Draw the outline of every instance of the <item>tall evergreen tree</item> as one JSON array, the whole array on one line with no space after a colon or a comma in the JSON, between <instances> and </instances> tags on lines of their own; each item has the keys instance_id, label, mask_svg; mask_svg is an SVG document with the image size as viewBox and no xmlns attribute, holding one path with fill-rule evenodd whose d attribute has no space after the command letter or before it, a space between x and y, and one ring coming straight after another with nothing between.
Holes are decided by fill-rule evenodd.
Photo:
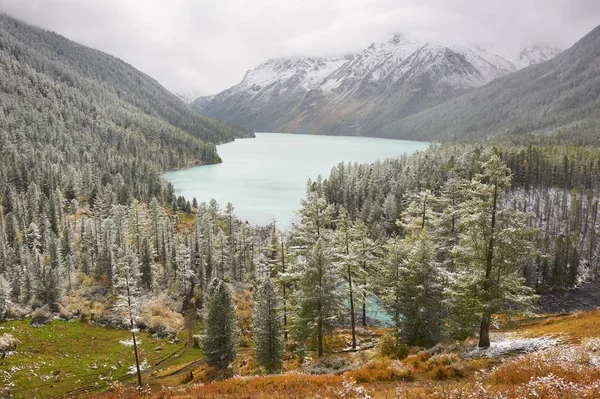
<instances>
[{"instance_id":1,"label":"tall evergreen tree","mask_svg":"<svg viewBox=\"0 0 600 399\"><path fill-rule=\"evenodd\" d=\"M214 278L208 286L207 293L204 321L204 331L202 337L202 344L205 354L207 363L212 367L219 369L225 369L231 364L237 355L238 341L238 331L236 323L236 315L235 308L233 303L231 291L228 285L220 279Z\"/></svg>"},{"instance_id":2,"label":"tall evergreen tree","mask_svg":"<svg viewBox=\"0 0 600 399\"><path fill-rule=\"evenodd\" d=\"M283 327L279 300L276 288L272 280L268 278L259 284L258 288L254 297L253 323L254 341L254 349L258 362L268 370L271 371L278 369L280 366L284 348L283 331Z\"/></svg>"},{"instance_id":3,"label":"tall evergreen tree","mask_svg":"<svg viewBox=\"0 0 600 399\"><path fill-rule=\"evenodd\" d=\"M506 209L503 202L503 193L509 187L511 173L498 156L490 151L485 154L481 166L481 173L477 174L470 184L467 200L460 207L460 232L458 245L454 250L457 260L457 273L450 288L450 323L465 322L455 326L455 331L468 331L472 327L473 319L470 314L480 319L479 347L490 347L489 333L493 314L504 312L509 314L529 310L533 304L533 291L525 285L522 269L527 259L533 252L533 247L536 231L527 227L528 218L526 214L516 210Z\"/></svg>"},{"instance_id":4,"label":"tall evergreen tree","mask_svg":"<svg viewBox=\"0 0 600 399\"><path fill-rule=\"evenodd\" d=\"M303 342L309 339L317 351L319 357L324 354L324 337L328 334L332 333L336 325L335 321L343 309L343 300L339 294L338 285L340 277L332 262L331 250L323 239L319 238L311 249L305 264L301 265L298 273L296 290L294 294L295 300L295 307L294 324L296 336L299 341Z\"/></svg>"}]
</instances>

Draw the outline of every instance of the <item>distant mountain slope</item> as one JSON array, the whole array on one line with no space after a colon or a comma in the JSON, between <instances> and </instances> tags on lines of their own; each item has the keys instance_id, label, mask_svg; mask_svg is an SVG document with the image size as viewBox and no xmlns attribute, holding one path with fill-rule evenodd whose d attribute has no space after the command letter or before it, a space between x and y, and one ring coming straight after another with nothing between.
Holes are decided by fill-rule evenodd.
<instances>
[{"instance_id":1,"label":"distant mountain slope","mask_svg":"<svg viewBox=\"0 0 600 399\"><path fill-rule=\"evenodd\" d=\"M128 204L134 198L146 201L157 198L161 201L173 194L159 180L161 170L220 161L214 143L230 141L236 136L248 135L246 131L199 115L149 77L116 58L70 41L54 33L33 27L0 13L0 209L10 212L16 206L15 199L20 191L32 190L50 199L60 190L67 201L94 201L104 193L103 203L108 206L112 203Z\"/></svg>"},{"instance_id":2,"label":"distant mountain slope","mask_svg":"<svg viewBox=\"0 0 600 399\"><path fill-rule=\"evenodd\" d=\"M529 66L543 62L553 58L562 52L562 50L558 48L551 46L543 44L537 44L532 46L527 47L520 51L517 59L515 60L517 64L523 67Z\"/></svg>"},{"instance_id":3,"label":"distant mountain slope","mask_svg":"<svg viewBox=\"0 0 600 399\"><path fill-rule=\"evenodd\" d=\"M277 127L285 125L296 114L295 109L313 93L317 93L320 85L326 77L346 62L345 58L322 58L300 57L294 58L269 60L256 68L247 72L241 83L214 96L199 98L192 103L192 107L202 113L221 120L230 121L256 131L277 131Z\"/></svg>"},{"instance_id":4,"label":"distant mountain slope","mask_svg":"<svg viewBox=\"0 0 600 399\"><path fill-rule=\"evenodd\" d=\"M541 47L524 52L521 61L513 62L479 47L471 47L415 41L399 34L386 41L374 43L362 52L341 58L301 58L271 60L248 72L241 83L214 96L199 98L192 104L200 113L223 120L233 122L254 130L336 134L378 135L380 130L391 123L442 103L483 85L496 78L516 71L520 66L538 61L553 55L551 50Z\"/></svg>"},{"instance_id":5,"label":"distant mountain slope","mask_svg":"<svg viewBox=\"0 0 600 399\"><path fill-rule=\"evenodd\" d=\"M70 85L77 85L81 79L89 79L116 94L122 99L148 114L159 118L202 139L216 143L230 141L236 136L245 135L246 132L238 128L205 118L192 111L178 98L160 85L157 81L117 58L74 42L60 35L27 24L5 15L0 15L0 28L3 38L10 41L8 45L18 50L18 60L27 64L38 72Z\"/></svg>"},{"instance_id":6,"label":"distant mountain slope","mask_svg":"<svg viewBox=\"0 0 600 399\"><path fill-rule=\"evenodd\" d=\"M400 138L435 139L449 139L465 137L474 137L504 133L546 132L551 131L558 133L578 132L580 139L583 134L594 135L598 141L600 126L600 25L570 48L548 61L528 67L515 73L502 77L482 87L439 106L388 125L381 132L385 137Z\"/></svg>"}]
</instances>

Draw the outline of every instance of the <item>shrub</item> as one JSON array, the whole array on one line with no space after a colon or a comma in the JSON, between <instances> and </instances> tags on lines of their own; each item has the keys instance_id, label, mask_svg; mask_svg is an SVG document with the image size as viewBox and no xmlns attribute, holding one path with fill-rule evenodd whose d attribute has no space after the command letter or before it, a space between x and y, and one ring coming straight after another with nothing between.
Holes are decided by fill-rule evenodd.
<instances>
[{"instance_id":1,"label":"shrub","mask_svg":"<svg viewBox=\"0 0 600 399\"><path fill-rule=\"evenodd\" d=\"M384 357L388 357L393 359L397 359L401 360L407 357L409 352L409 348L407 345L398 343L395 336L391 334L386 334L381 337L378 343L377 348L379 356Z\"/></svg>"},{"instance_id":2,"label":"shrub","mask_svg":"<svg viewBox=\"0 0 600 399\"><path fill-rule=\"evenodd\" d=\"M139 324L145 325L149 331L159 337L174 336L184 327L184 320L182 315L176 311L176 304L169 298L165 295L160 295L149 302L140 315L140 320Z\"/></svg>"},{"instance_id":3,"label":"shrub","mask_svg":"<svg viewBox=\"0 0 600 399\"><path fill-rule=\"evenodd\" d=\"M20 320L24 318L25 318L28 313L28 310L24 307L18 304L12 303L10 303L7 308L6 315L6 319L15 319Z\"/></svg>"},{"instance_id":4,"label":"shrub","mask_svg":"<svg viewBox=\"0 0 600 399\"><path fill-rule=\"evenodd\" d=\"M313 363L305 368L306 372L317 375L324 374L339 374L356 368L355 364L352 361L348 356L340 356L332 355L319 358Z\"/></svg>"},{"instance_id":5,"label":"shrub","mask_svg":"<svg viewBox=\"0 0 600 399\"><path fill-rule=\"evenodd\" d=\"M75 317L78 317L82 320L89 318L91 310L89 304L85 299L78 295L72 295L65 297L59 306L59 315L62 319L69 320Z\"/></svg>"},{"instance_id":6,"label":"shrub","mask_svg":"<svg viewBox=\"0 0 600 399\"><path fill-rule=\"evenodd\" d=\"M19 342L15 337L10 334L4 334L0 335L0 353L4 353L14 351L17 349L17 345Z\"/></svg>"},{"instance_id":7,"label":"shrub","mask_svg":"<svg viewBox=\"0 0 600 399\"><path fill-rule=\"evenodd\" d=\"M414 355L409 356L405 358L402 362L403 364L412 366L416 370L423 368L428 369L426 363L432 356L431 352L426 351L422 351Z\"/></svg>"},{"instance_id":8,"label":"shrub","mask_svg":"<svg viewBox=\"0 0 600 399\"><path fill-rule=\"evenodd\" d=\"M36 326L43 325L48 323L52 320L52 316L53 316L49 309L47 305L45 306L37 309L32 312L31 317L31 324L32 326Z\"/></svg>"},{"instance_id":9,"label":"shrub","mask_svg":"<svg viewBox=\"0 0 600 399\"><path fill-rule=\"evenodd\" d=\"M354 370L344 373L345 376L352 378L358 383L367 383L389 381L414 381L415 378L414 371L403 367L399 364L395 366L390 360L375 360L370 362L364 367L360 369Z\"/></svg>"}]
</instances>

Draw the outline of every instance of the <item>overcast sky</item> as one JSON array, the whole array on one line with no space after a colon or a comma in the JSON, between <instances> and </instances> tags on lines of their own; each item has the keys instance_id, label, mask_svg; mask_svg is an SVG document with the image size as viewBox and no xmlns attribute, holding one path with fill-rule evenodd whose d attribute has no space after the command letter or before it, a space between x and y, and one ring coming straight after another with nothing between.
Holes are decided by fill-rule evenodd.
<instances>
[{"instance_id":1,"label":"overcast sky","mask_svg":"<svg viewBox=\"0 0 600 399\"><path fill-rule=\"evenodd\" d=\"M429 40L442 40L462 43L473 42L496 46L508 53L535 42L544 42L566 48L600 23L600 0L252 0L0 0L0 11L34 24L57 32L73 40L115 55L155 78L171 91L205 95L218 92L239 82L247 70L270 58L297 55L336 55L359 51L374 41L383 39L395 32L402 32Z\"/></svg>"}]
</instances>

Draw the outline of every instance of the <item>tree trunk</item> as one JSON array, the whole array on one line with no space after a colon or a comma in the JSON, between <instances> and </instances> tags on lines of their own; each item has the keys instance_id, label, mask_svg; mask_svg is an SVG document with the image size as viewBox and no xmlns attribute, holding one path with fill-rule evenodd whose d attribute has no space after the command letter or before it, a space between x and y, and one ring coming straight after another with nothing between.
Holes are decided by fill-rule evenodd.
<instances>
[{"instance_id":1,"label":"tree trunk","mask_svg":"<svg viewBox=\"0 0 600 399\"><path fill-rule=\"evenodd\" d=\"M489 335L490 327L490 318L491 317L484 313L481 323L479 340L478 347L483 348L488 348L490 345L490 339Z\"/></svg>"},{"instance_id":2,"label":"tree trunk","mask_svg":"<svg viewBox=\"0 0 600 399\"><path fill-rule=\"evenodd\" d=\"M366 294L363 290L362 297L363 301L362 306L362 326L365 327L367 326L366 306Z\"/></svg>"},{"instance_id":3,"label":"tree trunk","mask_svg":"<svg viewBox=\"0 0 600 399\"><path fill-rule=\"evenodd\" d=\"M493 264L494 246L496 218L498 192L498 183L495 181L492 209L490 231L490 236L486 260L486 271L483 289L484 293L487 297L490 287L489 288ZM490 340L489 336L490 322L491 315L485 312L482 318L480 330L479 347L485 348L490 346Z\"/></svg>"},{"instance_id":4,"label":"tree trunk","mask_svg":"<svg viewBox=\"0 0 600 399\"><path fill-rule=\"evenodd\" d=\"M132 306L130 289L129 282L127 276L126 277L127 296L129 309L130 323L131 331L135 357L138 384L138 388L141 389L142 387L142 380L140 367L139 360L138 351L135 333L135 327L133 319Z\"/></svg>"},{"instance_id":5,"label":"tree trunk","mask_svg":"<svg viewBox=\"0 0 600 399\"><path fill-rule=\"evenodd\" d=\"M283 285L283 314L284 336L284 341L286 342L288 341L287 320L287 298L286 287L286 283L284 280ZM283 239L283 237L281 241L282 261L282 273L286 273L285 266L285 249Z\"/></svg>"},{"instance_id":6,"label":"tree trunk","mask_svg":"<svg viewBox=\"0 0 600 399\"><path fill-rule=\"evenodd\" d=\"M350 300L351 322L352 344L352 350L356 349L356 338L355 317L355 313L353 296L352 279L351 269L349 263L348 265L348 275Z\"/></svg>"},{"instance_id":7,"label":"tree trunk","mask_svg":"<svg viewBox=\"0 0 600 399\"><path fill-rule=\"evenodd\" d=\"M317 323L317 336L318 344L317 342L318 357L324 356L323 355L324 351L323 350L323 325L321 317L319 317L319 319Z\"/></svg>"}]
</instances>

